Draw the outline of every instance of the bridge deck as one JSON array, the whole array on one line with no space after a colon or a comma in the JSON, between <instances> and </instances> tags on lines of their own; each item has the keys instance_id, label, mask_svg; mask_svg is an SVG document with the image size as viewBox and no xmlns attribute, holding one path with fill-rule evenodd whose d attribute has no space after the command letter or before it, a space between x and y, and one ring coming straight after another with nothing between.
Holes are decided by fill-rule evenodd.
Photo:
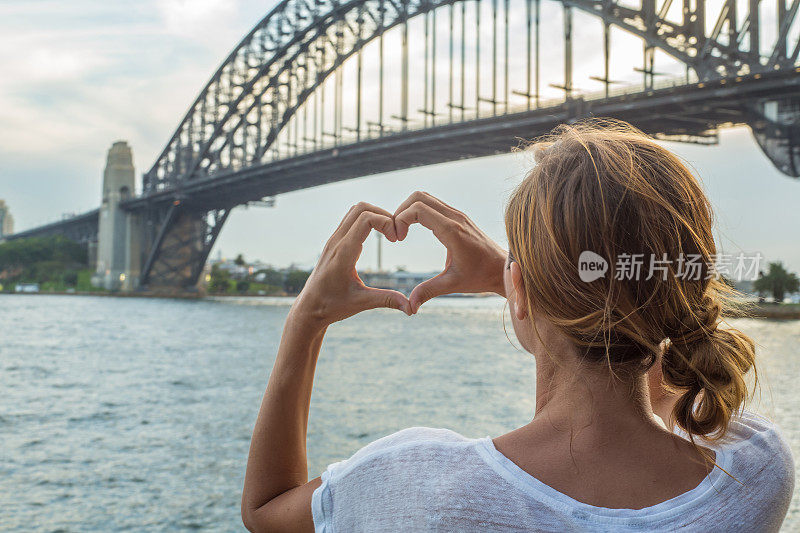
<instances>
[{"instance_id":1,"label":"bridge deck","mask_svg":"<svg viewBox=\"0 0 800 533\"><path fill-rule=\"evenodd\" d=\"M13 240L34 237L40 237L60 234L82 243L88 242L88 237L93 234L96 237L99 214L99 209L95 209L76 216L5 236L5 240Z\"/></svg>"}]
</instances>

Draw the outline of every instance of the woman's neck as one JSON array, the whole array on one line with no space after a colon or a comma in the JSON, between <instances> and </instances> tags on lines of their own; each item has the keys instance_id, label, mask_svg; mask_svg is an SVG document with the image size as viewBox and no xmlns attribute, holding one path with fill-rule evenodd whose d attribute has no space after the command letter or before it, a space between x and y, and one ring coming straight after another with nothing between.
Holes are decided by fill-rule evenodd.
<instances>
[{"instance_id":1,"label":"woman's neck","mask_svg":"<svg viewBox=\"0 0 800 533\"><path fill-rule=\"evenodd\" d=\"M555 365L546 357L537 359L537 380L536 413L531 423L492 440L498 450L530 475L554 489L579 501L600 507L638 509L654 505L683 493L697 486L710 470L710 466L692 445L667 430L654 415L649 403L648 385L644 375L626 380L621 379L602 366Z\"/></svg>"},{"instance_id":2,"label":"woman's neck","mask_svg":"<svg viewBox=\"0 0 800 533\"><path fill-rule=\"evenodd\" d=\"M574 429L585 428L597 423L604 428L632 424L658 424L651 407L646 376L624 377L618 373L614 375L607 366L581 364L577 358L565 357L556 362L545 355L536 357L536 409L534 420L544 418L558 426L566 425Z\"/></svg>"}]
</instances>

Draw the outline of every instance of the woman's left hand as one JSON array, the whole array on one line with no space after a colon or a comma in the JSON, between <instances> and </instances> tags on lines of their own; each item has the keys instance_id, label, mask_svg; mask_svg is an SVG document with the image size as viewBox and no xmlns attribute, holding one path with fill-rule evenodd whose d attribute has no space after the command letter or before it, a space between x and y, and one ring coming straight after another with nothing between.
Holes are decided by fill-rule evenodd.
<instances>
[{"instance_id":1,"label":"woman's left hand","mask_svg":"<svg viewBox=\"0 0 800 533\"><path fill-rule=\"evenodd\" d=\"M359 277L355 266L364 244L372 229L379 231L391 242L398 241L394 221L389 212L367 203L361 202L351 208L326 244L317 264L293 306L289 316L322 328L366 310L377 308L393 308L411 314L409 300L398 291L367 287Z\"/></svg>"}]
</instances>

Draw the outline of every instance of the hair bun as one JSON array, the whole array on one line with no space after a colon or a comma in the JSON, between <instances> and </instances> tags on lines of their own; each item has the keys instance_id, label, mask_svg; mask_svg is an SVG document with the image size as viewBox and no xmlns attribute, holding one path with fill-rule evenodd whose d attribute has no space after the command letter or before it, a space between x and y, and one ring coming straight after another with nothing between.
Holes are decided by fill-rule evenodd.
<instances>
[{"instance_id":1,"label":"hair bun","mask_svg":"<svg viewBox=\"0 0 800 533\"><path fill-rule=\"evenodd\" d=\"M754 366L755 346L750 338L736 329L720 328L718 319L710 326L699 327L684 334L672 337L662 360L662 372L667 383L683 391L672 412L678 425L691 434L698 434L713 438L723 436L730 418L748 396L748 388L743 376Z\"/></svg>"},{"instance_id":2,"label":"hair bun","mask_svg":"<svg viewBox=\"0 0 800 533\"><path fill-rule=\"evenodd\" d=\"M718 329L721 317L722 307L719 300L706 295L702 300L698 310L685 317L677 324L664 331L671 344L684 347L693 346L710 341Z\"/></svg>"}]
</instances>

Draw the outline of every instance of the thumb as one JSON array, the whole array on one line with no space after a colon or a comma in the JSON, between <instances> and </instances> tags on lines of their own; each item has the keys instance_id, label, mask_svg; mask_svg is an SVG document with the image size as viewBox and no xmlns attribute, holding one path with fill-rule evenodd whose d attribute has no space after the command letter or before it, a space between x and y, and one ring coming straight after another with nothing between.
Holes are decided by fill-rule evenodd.
<instances>
[{"instance_id":1,"label":"thumb","mask_svg":"<svg viewBox=\"0 0 800 533\"><path fill-rule=\"evenodd\" d=\"M453 283L451 277L448 272L443 272L434 277L423 282L418 285L413 289L409 298L412 313L416 313L421 305L429 300L442 295L453 293Z\"/></svg>"},{"instance_id":2,"label":"thumb","mask_svg":"<svg viewBox=\"0 0 800 533\"><path fill-rule=\"evenodd\" d=\"M405 313L410 316L412 314L409 302L405 295L395 290L381 289L369 287L365 287L361 289L360 302L364 310L379 308L388 308L397 309Z\"/></svg>"}]
</instances>

